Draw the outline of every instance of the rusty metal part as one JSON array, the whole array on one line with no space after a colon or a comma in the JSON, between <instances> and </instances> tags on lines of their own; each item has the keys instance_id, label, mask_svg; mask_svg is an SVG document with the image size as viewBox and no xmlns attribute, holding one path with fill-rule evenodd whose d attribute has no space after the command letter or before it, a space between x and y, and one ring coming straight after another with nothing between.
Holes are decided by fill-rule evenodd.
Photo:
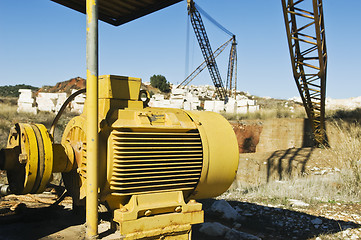
<instances>
[{"instance_id":1,"label":"rusty metal part","mask_svg":"<svg viewBox=\"0 0 361 240\"><path fill-rule=\"evenodd\" d=\"M290 54L292 65L293 74L309 120L313 131L313 135L316 145L326 145L325 118L326 75L327 63L327 58L322 0L282 0L282 4Z\"/></svg>"}]
</instances>

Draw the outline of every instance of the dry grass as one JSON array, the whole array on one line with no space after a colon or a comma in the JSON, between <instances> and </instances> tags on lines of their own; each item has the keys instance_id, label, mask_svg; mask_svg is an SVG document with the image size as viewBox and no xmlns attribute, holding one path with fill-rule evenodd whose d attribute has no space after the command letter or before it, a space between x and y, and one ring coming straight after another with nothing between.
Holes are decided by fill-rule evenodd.
<instances>
[{"instance_id":1,"label":"dry grass","mask_svg":"<svg viewBox=\"0 0 361 240\"><path fill-rule=\"evenodd\" d=\"M256 186L251 186L247 185L231 188L219 198L233 200L245 199L263 202L268 204L290 206L289 199L294 199L301 200L309 204L316 204L322 202L357 202L360 200L357 195L347 190L344 186L344 181L340 173L333 174L322 176L309 176L282 181L275 181L267 184Z\"/></svg>"},{"instance_id":2,"label":"dry grass","mask_svg":"<svg viewBox=\"0 0 361 240\"><path fill-rule=\"evenodd\" d=\"M356 122L352 123L348 123L341 120L332 122L333 128L336 129L337 142L330 148L326 151L325 158L334 158L335 166L329 166L336 168L343 165L341 170L328 175L310 175L298 178L281 181L270 182L267 184L256 186L243 185L238 183L220 197L234 200L239 199L251 199L268 203L288 205L288 199L296 199L301 200L307 203L312 204L319 202L360 202L361 193L360 189L361 185L361 128L360 124Z\"/></svg>"},{"instance_id":3,"label":"dry grass","mask_svg":"<svg viewBox=\"0 0 361 240\"><path fill-rule=\"evenodd\" d=\"M55 116L55 113L40 112L36 115L28 113L17 113L17 106L0 103L0 148L6 147L7 138L11 127L12 127L17 123L34 123L44 124L46 128L50 128L52 122ZM55 130L55 142L60 142L61 134L65 128L66 124L71 118L75 116L75 114L69 113L65 113L60 119L57 126Z\"/></svg>"},{"instance_id":4,"label":"dry grass","mask_svg":"<svg viewBox=\"0 0 361 240\"><path fill-rule=\"evenodd\" d=\"M336 130L336 134L338 137L333 145L328 151L337 159L339 166L344 166L341 172L341 175L343 186L349 195L353 195L361 198L361 193L360 189L361 183L361 128L360 123L356 122L351 123L347 123L344 121L334 121L332 124Z\"/></svg>"}]
</instances>

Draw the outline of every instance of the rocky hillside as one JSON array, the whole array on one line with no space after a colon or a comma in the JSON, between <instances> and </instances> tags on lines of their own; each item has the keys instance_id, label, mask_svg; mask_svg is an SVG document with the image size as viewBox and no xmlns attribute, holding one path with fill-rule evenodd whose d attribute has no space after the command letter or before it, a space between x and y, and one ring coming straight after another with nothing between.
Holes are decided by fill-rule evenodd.
<instances>
[{"instance_id":1,"label":"rocky hillside","mask_svg":"<svg viewBox=\"0 0 361 240\"><path fill-rule=\"evenodd\" d=\"M81 89L86 87L86 80L80 77L76 77L66 81L60 82L59 82L54 86L44 86L41 88L40 88L38 92L48 92L52 93L65 92L69 94L70 94L72 89L77 89L75 90Z\"/></svg>"}]
</instances>

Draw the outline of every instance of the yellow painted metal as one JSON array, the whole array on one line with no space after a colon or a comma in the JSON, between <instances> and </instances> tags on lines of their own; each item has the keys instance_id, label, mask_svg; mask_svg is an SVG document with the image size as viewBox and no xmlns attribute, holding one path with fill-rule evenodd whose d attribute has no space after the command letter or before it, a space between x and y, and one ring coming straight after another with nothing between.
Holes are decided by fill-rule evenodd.
<instances>
[{"instance_id":1,"label":"yellow painted metal","mask_svg":"<svg viewBox=\"0 0 361 240\"><path fill-rule=\"evenodd\" d=\"M187 112L196 124L201 136L203 148L204 159L203 163L202 174L197 187L192 194L190 198L199 199L208 198L220 195L229 188L235 177L238 166L239 153L237 140L233 130L228 121L218 114L213 112L187 111Z\"/></svg>"},{"instance_id":2,"label":"yellow painted metal","mask_svg":"<svg viewBox=\"0 0 361 240\"><path fill-rule=\"evenodd\" d=\"M87 173L86 204L86 219L87 229L86 234L88 238L95 238L98 234L98 158L99 151L98 140L98 4L98 0L86 0L86 4L87 22L86 27L87 37L86 41L87 75L86 89L87 87L86 104L86 111L87 117L86 121L87 129L86 133L87 147L87 164L86 169Z\"/></svg>"},{"instance_id":3,"label":"yellow painted metal","mask_svg":"<svg viewBox=\"0 0 361 240\"><path fill-rule=\"evenodd\" d=\"M224 192L231 184L235 176L238 164L238 144L234 133L229 123L220 114L209 112L186 111L179 109L172 109L143 107L143 102L139 99L140 87L140 79L108 75L100 77L99 97L98 108L90 103L99 91L87 91L86 112L70 120L64 131L61 144L52 144L48 132L43 125L18 124L9 138L8 149L1 154L7 159L5 163L11 176L19 177L19 169L24 168L24 190L16 193L39 192L45 186L52 172L62 172L65 185L73 200L73 205L81 205L84 198L91 198L91 207L87 201L87 220L94 224L87 230L87 237L92 238L97 231L97 212L98 200L106 202L114 214L114 222L118 223L120 232L128 239L150 238L179 239L190 239L191 225L203 222L202 204L196 202L195 199L214 197ZM96 77L90 74L88 84L96 81ZM119 91L120 87L129 87L133 89ZM89 131L91 127L93 131L96 124L96 133ZM39 172L43 173L43 178L39 179ZM40 163L45 166L40 172ZM94 188L93 179L97 180ZM97 118L91 116L96 112Z\"/></svg>"},{"instance_id":4,"label":"yellow painted metal","mask_svg":"<svg viewBox=\"0 0 361 240\"><path fill-rule=\"evenodd\" d=\"M109 98L114 99L127 100L138 101L139 95L139 91L141 84L141 78L128 77L111 75L103 75L99 77L99 99Z\"/></svg>"},{"instance_id":5,"label":"yellow painted metal","mask_svg":"<svg viewBox=\"0 0 361 240\"><path fill-rule=\"evenodd\" d=\"M64 131L61 143L62 146L70 146L68 151L70 154L69 159L73 157L74 166L70 172L62 171L65 185L72 196L76 206L86 197L87 179L88 151L87 136L86 138L87 128L86 122L87 116L86 112L70 120ZM98 163L98 186L101 187L105 184L106 178L106 161L100 160ZM106 159L107 143L107 137L100 134L99 149L99 159ZM54 149L54 152L56 147L57 148L55 144ZM103 113L99 113L100 116Z\"/></svg>"},{"instance_id":6,"label":"yellow painted metal","mask_svg":"<svg viewBox=\"0 0 361 240\"><path fill-rule=\"evenodd\" d=\"M41 124L36 124L36 127L39 129L42 140L42 142L40 146L42 145L43 149L43 155L44 153L43 160L44 158L43 163L44 167L43 174L40 184L39 189L38 187L37 193L42 193L45 189L48 182L52 175L53 169L53 153L52 142L50 138L49 134L45 126Z\"/></svg>"},{"instance_id":7,"label":"yellow painted metal","mask_svg":"<svg viewBox=\"0 0 361 240\"><path fill-rule=\"evenodd\" d=\"M44 191L45 187L51 177L53 166L53 160L52 143L49 135L45 127L40 124L30 124L18 123L11 131L6 150L5 168L8 172L8 180L10 185L11 191L17 194L39 193Z\"/></svg>"},{"instance_id":8,"label":"yellow painted metal","mask_svg":"<svg viewBox=\"0 0 361 240\"><path fill-rule=\"evenodd\" d=\"M63 144L53 144L53 157L54 155L53 164L53 172L56 173L64 173L72 171L77 165L75 163L75 154L70 142L65 141L65 143Z\"/></svg>"},{"instance_id":9,"label":"yellow painted metal","mask_svg":"<svg viewBox=\"0 0 361 240\"><path fill-rule=\"evenodd\" d=\"M126 205L114 211L114 219L119 225L119 232L127 239L141 239L141 238L161 236L165 239L190 239L191 225L201 223L203 222L203 216L202 205L192 200L186 204L184 201L183 191L172 191L174 192L169 192L149 194L133 195Z\"/></svg>"},{"instance_id":10,"label":"yellow painted metal","mask_svg":"<svg viewBox=\"0 0 361 240\"><path fill-rule=\"evenodd\" d=\"M98 115L100 121L105 118L109 111L113 111L117 109L123 109L127 108L134 109L143 109L143 103L139 99L139 92L141 84L141 79L139 78L126 77L122 76L108 75L99 76L99 92L98 90L99 97L99 117Z\"/></svg>"},{"instance_id":11,"label":"yellow painted metal","mask_svg":"<svg viewBox=\"0 0 361 240\"><path fill-rule=\"evenodd\" d=\"M38 167L38 145L37 140L35 134L33 130L29 124L20 124L21 138L21 152L20 156L24 156L27 160L25 167L25 174L24 187L22 193L22 194L26 194L31 192L35 183L37 175Z\"/></svg>"},{"instance_id":12,"label":"yellow painted metal","mask_svg":"<svg viewBox=\"0 0 361 240\"><path fill-rule=\"evenodd\" d=\"M87 139L87 163L86 167L87 179L86 198L87 224L87 236L90 237L96 236L98 233L98 175L97 170L98 172L98 101L97 76L92 75L88 70L87 77L87 100L86 104L87 110Z\"/></svg>"}]
</instances>

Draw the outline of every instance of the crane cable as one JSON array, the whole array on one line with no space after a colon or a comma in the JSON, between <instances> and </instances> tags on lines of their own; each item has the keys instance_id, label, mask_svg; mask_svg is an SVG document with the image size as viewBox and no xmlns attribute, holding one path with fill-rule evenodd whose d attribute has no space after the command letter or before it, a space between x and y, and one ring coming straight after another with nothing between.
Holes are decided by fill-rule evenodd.
<instances>
[{"instance_id":1,"label":"crane cable","mask_svg":"<svg viewBox=\"0 0 361 240\"><path fill-rule=\"evenodd\" d=\"M189 17L187 14L187 22L186 39L186 46L185 63L185 79L188 76L189 72L189 51L190 35L190 24Z\"/></svg>"},{"instance_id":2,"label":"crane cable","mask_svg":"<svg viewBox=\"0 0 361 240\"><path fill-rule=\"evenodd\" d=\"M198 5L195 2L194 4L195 6L198 11L212 23L220 29L230 36L234 36L234 34L219 23L206 12Z\"/></svg>"}]
</instances>

